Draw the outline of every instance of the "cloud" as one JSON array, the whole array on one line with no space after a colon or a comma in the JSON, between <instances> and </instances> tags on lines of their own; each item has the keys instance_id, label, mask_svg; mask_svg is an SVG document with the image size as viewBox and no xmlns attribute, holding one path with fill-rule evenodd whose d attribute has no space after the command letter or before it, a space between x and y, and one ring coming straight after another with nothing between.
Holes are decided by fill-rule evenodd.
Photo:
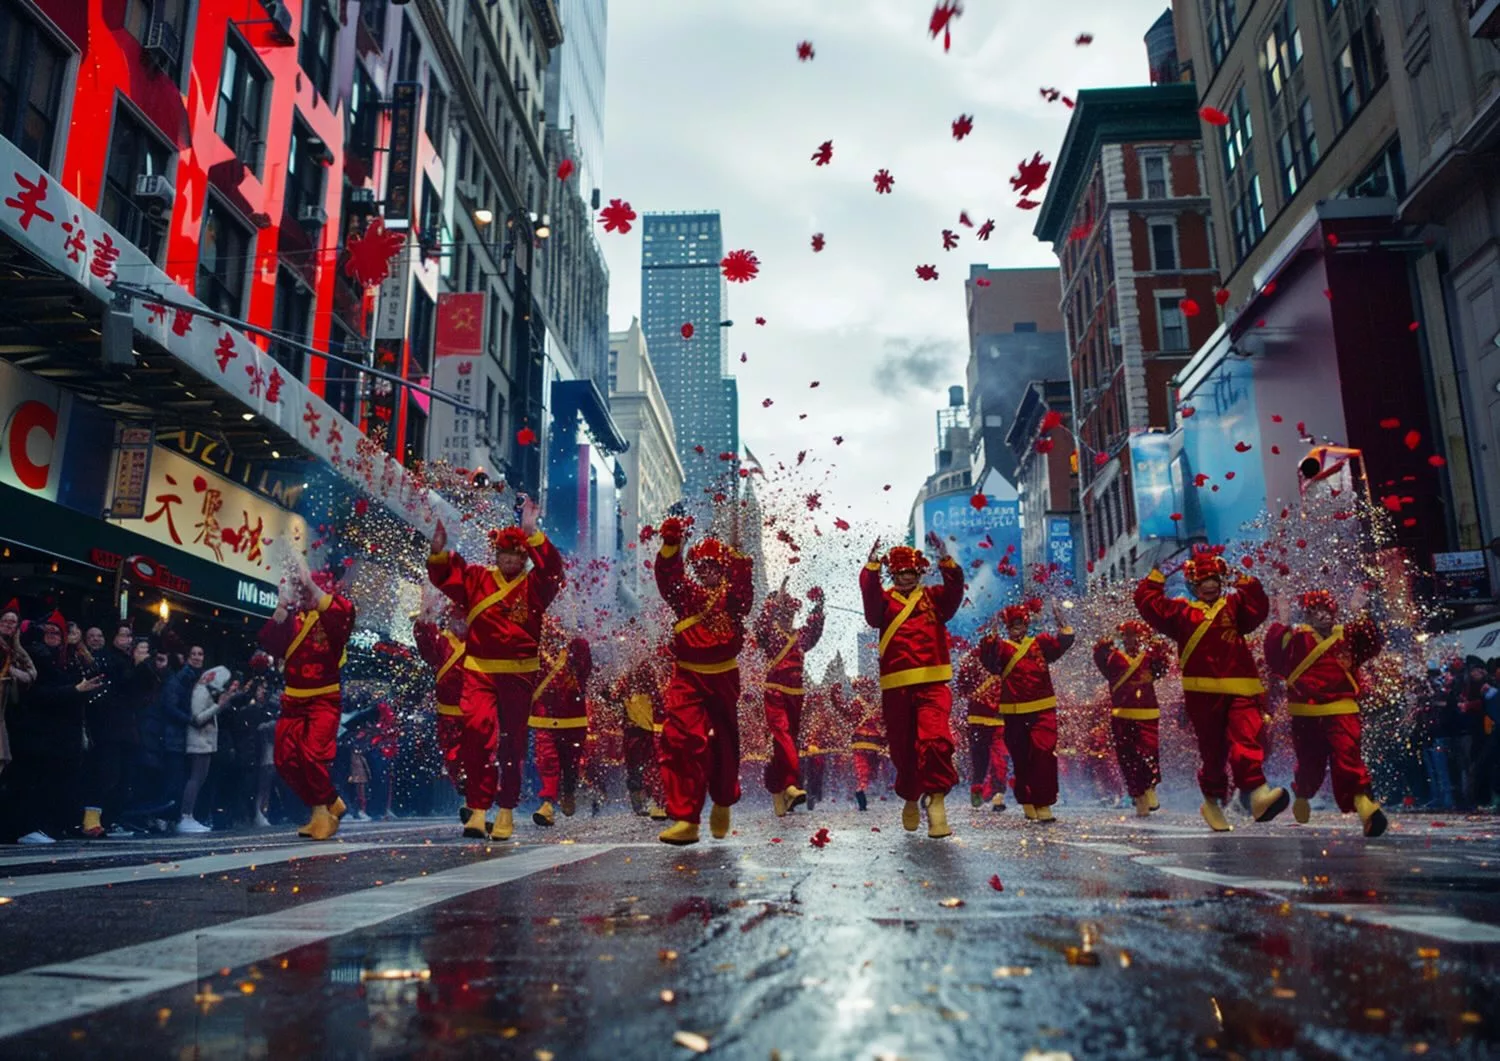
<instances>
[{"instance_id":1,"label":"cloud","mask_svg":"<svg viewBox=\"0 0 1500 1061\"><path fill-rule=\"evenodd\" d=\"M885 391L907 392L913 387L925 390L946 385L946 381L956 376L961 380L968 352L952 340L934 339L917 340L903 339L890 339L885 342L885 353L874 372L874 381L879 388Z\"/></svg>"}]
</instances>

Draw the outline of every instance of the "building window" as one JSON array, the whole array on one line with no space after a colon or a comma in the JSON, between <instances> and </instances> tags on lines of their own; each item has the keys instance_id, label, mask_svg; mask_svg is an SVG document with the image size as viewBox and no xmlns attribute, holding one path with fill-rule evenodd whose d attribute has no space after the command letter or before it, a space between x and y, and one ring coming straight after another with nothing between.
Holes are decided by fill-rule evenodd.
<instances>
[{"instance_id":1,"label":"building window","mask_svg":"<svg viewBox=\"0 0 1500 1061\"><path fill-rule=\"evenodd\" d=\"M284 209L291 219L300 221L306 209L323 206L323 188L324 176L323 167L314 156L310 144L315 138L298 121L294 121L288 162L286 191L283 199Z\"/></svg>"},{"instance_id":2,"label":"building window","mask_svg":"<svg viewBox=\"0 0 1500 1061\"><path fill-rule=\"evenodd\" d=\"M163 141L152 135L127 107L117 101L100 207L101 216L154 261L159 262L166 228L171 216L171 199L138 199L136 195L138 176L166 176L170 188L171 164L174 153Z\"/></svg>"},{"instance_id":3,"label":"building window","mask_svg":"<svg viewBox=\"0 0 1500 1061\"><path fill-rule=\"evenodd\" d=\"M409 352L413 377L419 378L427 375L433 341L433 328L435 317L435 304L421 289L413 292L413 302L409 330Z\"/></svg>"},{"instance_id":4,"label":"building window","mask_svg":"<svg viewBox=\"0 0 1500 1061\"><path fill-rule=\"evenodd\" d=\"M45 169L50 168L55 132L63 101L63 92L70 56L50 35L42 31L13 4L0 5L0 134L18 146L24 154Z\"/></svg>"},{"instance_id":5,"label":"building window","mask_svg":"<svg viewBox=\"0 0 1500 1061\"><path fill-rule=\"evenodd\" d=\"M402 24L398 73L398 81L417 82L420 78L421 60L421 45L412 27L410 20L403 17Z\"/></svg>"},{"instance_id":6,"label":"building window","mask_svg":"<svg viewBox=\"0 0 1500 1061\"><path fill-rule=\"evenodd\" d=\"M1246 161L1252 145L1253 133L1252 117L1249 111L1245 88L1241 85L1228 112L1229 122L1221 128L1221 134L1226 173L1233 174L1242 161Z\"/></svg>"},{"instance_id":7,"label":"building window","mask_svg":"<svg viewBox=\"0 0 1500 1061\"><path fill-rule=\"evenodd\" d=\"M1283 132L1277 143L1277 154L1283 199L1288 202L1295 196L1304 178L1301 163L1301 157L1290 130Z\"/></svg>"},{"instance_id":8,"label":"building window","mask_svg":"<svg viewBox=\"0 0 1500 1061\"><path fill-rule=\"evenodd\" d=\"M1345 121L1349 121L1385 82L1388 74L1383 36L1379 15L1372 0L1363 0L1363 3L1347 5L1342 16L1348 35L1348 44L1337 58L1335 68L1341 112Z\"/></svg>"},{"instance_id":9,"label":"building window","mask_svg":"<svg viewBox=\"0 0 1500 1061\"><path fill-rule=\"evenodd\" d=\"M424 127L429 141L441 155L444 149L443 139L447 121L447 96L433 78L429 85Z\"/></svg>"},{"instance_id":10,"label":"building window","mask_svg":"<svg viewBox=\"0 0 1500 1061\"><path fill-rule=\"evenodd\" d=\"M361 373L356 367L333 360L324 360L325 379L324 400L346 419L357 423L359 418L360 379ZM366 362L367 358L351 330L335 317L332 324L329 345L329 352L348 361Z\"/></svg>"},{"instance_id":11,"label":"building window","mask_svg":"<svg viewBox=\"0 0 1500 1061\"><path fill-rule=\"evenodd\" d=\"M267 76L245 45L236 37L231 35L226 50L218 95L215 131L253 173L259 174L263 144L262 131Z\"/></svg>"},{"instance_id":12,"label":"building window","mask_svg":"<svg viewBox=\"0 0 1500 1061\"><path fill-rule=\"evenodd\" d=\"M1143 167L1145 191L1145 198L1155 200L1168 198L1170 194L1168 180L1166 155L1158 153L1143 155Z\"/></svg>"},{"instance_id":13,"label":"building window","mask_svg":"<svg viewBox=\"0 0 1500 1061\"><path fill-rule=\"evenodd\" d=\"M1406 196L1407 186L1401 147L1399 139L1393 139L1368 168L1356 178L1346 193L1346 197L1393 197L1400 199Z\"/></svg>"},{"instance_id":14,"label":"building window","mask_svg":"<svg viewBox=\"0 0 1500 1061\"><path fill-rule=\"evenodd\" d=\"M1359 90L1354 57L1354 47L1352 43L1342 51L1338 58L1336 71L1341 112L1346 122L1356 113L1360 105Z\"/></svg>"},{"instance_id":15,"label":"building window","mask_svg":"<svg viewBox=\"0 0 1500 1061\"><path fill-rule=\"evenodd\" d=\"M1316 135L1312 104L1311 100L1304 100L1299 108L1298 117L1298 128L1307 165L1309 170L1317 166L1319 159L1319 151Z\"/></svg>"},{"instance_id":16,"label":"building window","mask_svg":"<svg viewBox=\"0 0 1500 1061\"><path fill-rule=\"evenodd\" d=\"M123 26L142 46L151 41L153 24L167 27L167 31L157 30L158 46L166 49L165 53L157 53L155 60L166 75L175 80L179 79L183 62L190 44L186 39L187 19L187 0L126 0ZM175 57L171 54L175 45Z\"/></svg>"},{"instance_id":17,"label":"building window","mask_svg":"<svg viewBox=\"0 0 1500 1061\"><path fill-rule=\"evenodd\" d=\"M1203 0L1204 23L1207 29L1213 66L1217 68L1222 62L1234 40L1238 27L1236 15L1236 0Z\"/></svg>"},{"instance_id":18,"label":"building window","mask_svg":"<svg viewBox=\"0 0 1500 1061\"><path fill-rule=\"evenodd\" d=\"M1268 96L1274 104L1302 58L1302 40L1295 13L1295 0L1286 0L1286 4L1276 19L1264 43L1264 56Z\"/></svg>"},{"instance_id":19,"label":"building window","mask_svg":"<svg viewBox=\"0 0 1500 1061\"><path fill-rule=\"evenodd\" d=\"M361 0L359 8L359 19L377 43L383 43L386 25L389 0Z\"/></svg>"},{"instance_id":20,"label":"building window","mask_svg":"<svg viewBox=\"0 0 1500 1061\"><path fill-rule=\"evenodd\" d=\"M299 52L299 65L308 75L314 87L325 100L330 99L331 94L335 47L339 24L337 19L327 5L316 0L306 0L303 5L302 37Z\"/></svg>"},{"instance_id":21,"label":"building window","mask_svg":"<svg viewBox=\"0 0 1500 1061\"><path fill-rule=\"evenodd\" d=\"M207 203L201 241L196 295L210 308L224 315L238 319L242 314L253 241L250 230L232 217L230 210L217 199L210 197Z\"/></svg>"},{"instance_id":22,"label":"building window","mask_svg":"<svg viewBox=\"0 0 1500 1061\"><path fill-rule=\"evenodd\" d=\"M373 158L377 140L380 102L379 94L373 82L366 72L362 63L356 61L349 106L346 111L346 143L349 149L366 158Z\"/></svg>"},{"instance_id":23,"label":"building window","mask_svg":"<svg viewBox=\"0 0 1500 1061\"><path fill-rule=\"evenodd\" d=\"M311 292L303 286L287 270L280 270L277 277L271 329L280 337L305 345L310 341L313 299ZM272 357L295 377L301 379L305 360L303 348L273 339L269 351Z\"/></svg>"},{"instance_id":24,"label":"building window","mask_svg":"<svg viewBox=\"0 0 1500 1061\"><path fill-rule=\"evenodd\" d=\"M1157 271L1173 271L1177 269L1178 262L1175 227L1169 222L1154 222L1149 225L1152 257L1152 268Z\"/></svg>"}]
</instances>

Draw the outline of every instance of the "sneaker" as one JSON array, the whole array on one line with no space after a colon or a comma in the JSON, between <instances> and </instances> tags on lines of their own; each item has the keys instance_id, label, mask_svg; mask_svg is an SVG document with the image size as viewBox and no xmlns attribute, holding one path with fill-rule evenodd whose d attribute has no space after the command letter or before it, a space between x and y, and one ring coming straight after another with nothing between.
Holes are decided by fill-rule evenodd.
<instances>
[{"instance_id":1,"label":"sneaker","mask_svg":"<svg viewBox=\"0 0 1500 1061\"><path fill-rule=\"evenodd\" d=\"M106 837L114 839L122 839L135 837L136 833L116 822L110 826L106 833Z\"/></svg>"},{"instance_id":2,"label":"sneaker","mask_svg":"<svg viewBox=\"0 0 1500 1061\"><path fill-rule=\"evenodd\" d=\"M27 845L39 845L54 844L56 841L47 834L39 830L27 834L18 838L17 843Z\"/></svg>"},{"instance_id":3,"label":"sneaker","mask_svg":"<svg viewBox=\"0 0 1500 1061\"><path fill-rule=\"evenodd\" d=\"M372 820L368 814L362 810L357 810L351 815L351 819L356 822L368 822Z\"/></svg>"},{"instance_id":4,"label":"sneaker","mask_svg":"<svg viewBox=\"0 0 1500 1061\"><path fill-rule=\"evenodd\" d=\"M212 832L211 828L191 817L184 817L177 823L176 830L177 834L204 834Z\"/></svg>"},{"instance_id":5,"label":"sneaker","mask_svg":"<svg viewBox=\"0 0 1500 1061\"><path fill-rule=\"evenodd\" d=\"M258 812L255 817L253 825L257 828L267 829L272 828L272 824L264 814Z\"/></svg>"}]
</instances>

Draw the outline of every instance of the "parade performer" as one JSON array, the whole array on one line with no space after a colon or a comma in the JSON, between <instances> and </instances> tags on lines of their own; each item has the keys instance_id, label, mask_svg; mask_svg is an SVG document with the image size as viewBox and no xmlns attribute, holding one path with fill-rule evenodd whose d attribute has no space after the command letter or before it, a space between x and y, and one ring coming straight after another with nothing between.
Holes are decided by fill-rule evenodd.
<instances>
[{"instance_id":1,"label":"parade performer","mask_svg":"<svg viewBox=\"0 0 1500 1061\"><path fill-rule=\"evenodd\" d=\"M1372 781L1362 756L1359 667L1379 654L1384 643L1379 628L1367 615L1337 624L1338 604L1332 593L1319 588L1300 596L1306 625L1288 626L1285 603L1278 600L1277 617L1268 627L1263 645L1269 668L1285 680L1296 766L1293 783L1293 816L1303 825L1310 819L1309 799L1319 791L1326 771L1331 773L1335 801L1342 813L1358 812L1365 837L1379 837L1387 828L1387 816L1371 795ZM1363 590L1357 590L1350 609L1356 611L1363 605Z\"/></svg>"},{"instance_id":2,"label":"parade performer","mask_svg":"<svg viewBox=\"0 0 1500 1061\"><path fill-rule=\"evenodd\" d=\"M1056 821L1050 807L1057 801L1058 787L1056 698L1049 667L1074 644L1074 631L1064 620L1060 609L1054 603L1053 614L1058 633L1031 635L1032 609L1027 603L1006 606L999 615L1008 635L1003 639L991 633L982 638L977 650L982 664L999 678L999 713L1005 717L1004 740L1014 768L1016 796L1027 819L1047 823Z\"/></svg>"},{"instance_id":3,"label":"parade performer","mask_svg":"<svg viewBox=\"0 0 1500 1061\"><path fill-rule=\"evenodd\" d=\"M860 811L866 811L868 807L868 793L880 773L882 761L885 757L886 738L877 684L872 680L861 677L854 680L855 694L851 702L850 714L854 721L851 737L851 748L856 802Z\"/></svg>"},{"instance_id":4,"label":"parade performer","mask_svg":"<svg viewBox=\"0 0 1500 1061\"><path fill-rule=\"evenodd\" d=\"M824 687L816 689L809 703L810 714L806 721L807 739L801 754L807 777L806 805L809 811L824 800L827 777L835 757L841 754L845 746L844 736L847 708L841 683L835 682Z\"/></svg>"},{"instance_id":5,"label":"parade performer","mask_svg":"<svg viewBox=\"0 0 1500 1061\"><path fill-rule=\"evenodd\" d=\"M768 659L763 687L765 719L771 738L770 755L765 769L764 782L772 796L775 815L781 817L806 801L806 792L798 786L801 779L798 749L805 694L803 686L805 654L813 649L821 638L824 624L823 595L821 588L815 587L807 594L812 606L806 623L799 628L793 623L801 602L786 592L786 583L784 579L780 590L767 596L753 630L755 642Z\"/></svg>"},{"instance_id":6,"label":"parade performer","mask_svg":"<svg viewBox=\"0 0 1500 1061\"><path fill-rule=\"evenodd\" d=\"M660 526L661 545L653 568L660 594L678 617L673 629L674 671L666 693L666 717L658 748L667 812L672 821L658 836L662 842L678 845L697 843L704 798L711 797L710 831L717 840L729 835L731 806L738 801L740 757L738 715L740 680L737 657L743 645L745 622L753 604L752 559L714 537L705 537L687 550L694 574L688 575L681 550L692 521L671 516Z\"/></svg>"},{"instance_id":7,"label":"parade performer","mask_svg":"<svg viewBox=\"0 0 1500 1061\"><path fill-rule=\"evenodd\" d=\"M626 786L633 813L663 821L667 815L661 803L657 742L665 721L665 689L670 676L671 648L666 644L632 665L613 687L613 699L623 706L623 754L626 772Z\"/></svg>"},{"instance_id":8,"label":"parade performer","mask_svg":"<svg viewBox=\"0 0 1500 1061\"><path fill-rule=\"evenodd\" d=\"M1270 605L1260 582L1247 574L1239 577L1232 593L1224 590L1230 571L1220 548L1199 545L1182 567L1186 582L1195 599L1167 597L1163 572L1155 568L1135 589L1134 600L1143 620L1178 644L1185 707L1197 740L1201 762L1198 780L1204 799L1199 812L1215 832L1231 829L1222 809L1231 791L1226 759L1236 787L1248 795L1252 815L1257 822L1269 822L1287 807L1291 799L1284 788L1269 786L1263 772L1264 687L1245 638L1266 619Z\"/></svg>"},{"instance_id":9,"label":"parade performer","mask_svg":"<svg viewBox=\"0 0 1500 1061\"><path fill-rule=\"evenodd\" d=\"M1166 673L1170 665L1164 644L1151 637L1151 628L1139 619L1130 619L1118 626L1119 644L1114 637L1104 637L1094 646L1094 663L1109 684L1111 711L1111 730L1117 761L1137 815L1143 817L1160 808L1155 787L1160 783L1159 749L1160 741L1159 726L1160 712L1154 682Z\"/></svg>"},{"instance_id":10,"label":"parade performer","mask_svg":"<svg viewBox=\"0 0 1500 1061\"><path fill-rule=\"evenodd\" d=\"M1004 716L1000 711L1001 679L984 668L977 651L969 651L961 662L954 683L955 689L965 700L967 734L970 757L970 802L976 809L988 800L995 811L1005 811L1004 797L1007 781L1007 770L1004 742Z\"/></svg>"},{"instance_id":11,"label":"parade performer","mask_svg":"<svg viewBox=\"0 0 1500 1061\"><path fill-rule=\"evenodd\" d=\"M499 807L490 837L507 841L514 833L514 809L519 802L532 693L540 673L539 646L543 616L566 580L561 555L537 526L539 508L533 500L522 496L521 526L490 531L496 562L493 568L466 563L462 556L447 549L447 533L441 522L437 525L427 563L429 579L463 612L467 628L463 689L460 701L464 726L459 744L469 815L462 830L465 837L484 838L487 810L498 800ZM497 753L499 765L498 795L496 769Z\"/></svg>"},{"instance_id":12,"label":"parade performer","mask_svg":"<svg viewBox=\"0 0 1500 1061\"><path fill-rule=\"evenodd\" d=\"M535 734L535 757L541 780L540 805L532 817L538 826L548 827L554 824L554 800L567 818L575 813L579 766L584 754L588 732L586 692L592 672L592 659L589 642L581 636L568 638L560 623L550 617L544 621L541 655L543 675L532 695L532 713L528 721Z\"/></svg>"},{"instance_id":13,"label":"parade performer","mask_svg":"<svg viewBox=\"0 0 1500 1061\"><path fill-rule=\"evenodd\" d=\"M465 674L463 663L466 654L465 639L467 628L461 618L450 616L444 626L429 619L418 618L412 625L418 654L433 669L435 677L437 710L436 738L446 773L461 799L466 792L460 748L464 726L461 702ZM460 822L467 823L471 809L466 805L460 808Z\"/></svg>"},{"instance_id":14,"label":"parade performer","mask_svg":"<svg viewBox=\"0 0 1500 1061\"><path fill-rule=\"evenodd\" d=\"M880 631L878 646L882 711L896 778L895 789L904 801L901 824L909 832L920 827L920 799L927 797L929 838L950 837L944 798L957 782L950 715L952 670L946 626L963 602L965 583L961 567L948 554L945 542L930 532L926 541L938 552L942 586L923 586L921 580L930 563L922 552L909 546L895 546L881 559L879 539L875 542L859 578L866 623ZM882 586L881 564L890 572L891 588Z\"/></svg>"},{"instance_id":15,"label":"parade performer","mask_svg":"<svg viewBox=\"0 0 1500 1061\"><path fill-rule=\"evenodd\" d=\"M311 818L298 834L317 840L333 838L348 808L337 793L329 771L335 758L342 707L340 669L355 619L355 605L336 591L336 579L327 571L311 573L301 564L289 580L274 613L259 633L259 643L268 653L285 661L280 714L274 733L274 762L278 772L294 794L311 808Z\"/></svg>"}]
</instances>

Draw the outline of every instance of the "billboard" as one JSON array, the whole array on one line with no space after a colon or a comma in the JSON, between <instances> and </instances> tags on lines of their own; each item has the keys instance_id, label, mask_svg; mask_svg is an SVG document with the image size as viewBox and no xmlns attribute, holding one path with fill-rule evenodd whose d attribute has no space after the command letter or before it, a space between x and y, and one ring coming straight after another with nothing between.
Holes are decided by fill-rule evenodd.
<instances>
[{"instance_id":1,"label":"billboard","mask_svg":"<svg viewBox=\"0 0 1500 1061\"><path fill-rule=\"evenodd\" d=\"M1057 565L1058 574L1064 579L1077 580L1075 541L1074 536L1074 523L1069 517L1050 515L1045 518L1046 563Z\"/></svg>"},{"instance_id":2,"label":"billboard","mask_svg":"<svg viewBox=\"0 0 1500 1061\"><path fill-rule=\"evenodd\" d=\"M1182 419L1183 474L1200 504L1202 532L1210 542L1225 544L1237 541L1260 540L1264 532L1251 526L1266 514L1267 489L1256 398L1255 362L1229 356L1216 365L1195 389L1189 403L1193 414ZM1200 475L1205 477L1200 487L1195 483Z\"/></svg>"},{"instance_id":3,"label":"billboard","mask_svg":"<svg viewBox=\"0 0 1500 1061\"><path fill-rule=\"evenodd\" d=\"M971 493L963 491L923 501L923 526L947 540L948 550L964 569L967 586L965 603L948 627L952 635L972 640L981 624L1004 604L1019 597L1025 573L1021 563L1020 505L1018 501L989 498L985 508L977 509L971 504ZM1008 559L1017 574L1003 574L998 567Z\"/></svg>"},{"instance_id":4,"label":"billboard","mask_svg":"<svg viewBox=\"0 0 1500 1061\"><path fill-rule=\"evenodd\" d=\"M1196 509L1185 495L1183 470L1180 452L1174 456L1174 438L1162 433L1140 433L1130 436L1129 443L1133 496L1141 539L1174 541L1192 533L1197 526ZM1173 520L1174 513L1182 518Z\"/></svg>"},{"instance_id":5,"label":"billboard","mask_svg":"<svg viewBox=\"0 0 1500 1061\"><path fill-rule=\"evenodd\" d=\"M471 409L476 407L484 346L486 295L482 293L441 293L438 300L432 384L434 390L451 395ZM481 428L474 413L445 402L433 402L429 427L429 460L446 462L455 467L471 467Z\"/></svg>"}]
</instances>

